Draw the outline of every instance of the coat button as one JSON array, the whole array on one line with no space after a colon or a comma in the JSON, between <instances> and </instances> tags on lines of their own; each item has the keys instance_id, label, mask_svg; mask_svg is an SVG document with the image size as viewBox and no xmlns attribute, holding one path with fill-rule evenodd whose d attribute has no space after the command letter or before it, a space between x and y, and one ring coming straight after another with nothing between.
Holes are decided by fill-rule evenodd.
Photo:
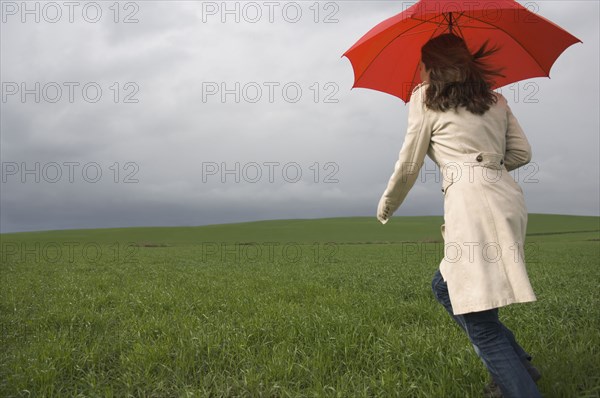
<instances>
[{"instance_id":1,"label":"coat button","mask_svg":"<svg viewBox=\"0 0 600 398\"><path fill-rule=\"evenodd\" d=\"M480 162L484 159L483 158L481 155L478 155L476 158L477 161Z\"/></svg>"},{"instance_id":2,"label":"coat button","mask_svg":"<svg viewBox=\"0 0 600 398\"><path fill-rule=\"evenodd\" d=\"M504 164L503 160L500 160L500 164L503 165Z\"/></svg>"},{"instance_id":3,"label":"coat button","mask_svg":"<svg viewBox=\"0 0 600 398\"><path fill-rule=\"evenodd\" d=\"M441 191L444 192L444 188L442 188Z\"/></svg>"}]
</instances>

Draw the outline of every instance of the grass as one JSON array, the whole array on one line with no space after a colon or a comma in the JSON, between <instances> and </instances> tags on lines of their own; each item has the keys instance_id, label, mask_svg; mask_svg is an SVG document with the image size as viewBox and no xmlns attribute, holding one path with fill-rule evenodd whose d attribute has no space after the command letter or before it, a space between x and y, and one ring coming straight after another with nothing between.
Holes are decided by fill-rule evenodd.
<instances>
[{"instance_id":1,"label":"grass","mask_svg":"<svg viewBox=\"0 0 600 398\"><path fill-rule=\"evenodd\" d=\"M14 396L269 397L479 397L489 376L465 336L433 297L429 284L444 251L439 230L443 217L396 217L383 227L374 217L286 220L175 228L134 228L33 232L0 235L2 288L0 294L0 397ZM538 384L545 397L598 397L600 393L600 251L600 218L594 217L530 214L526 250L528 272L539 301L505 307L500 312L501 318L531 355L544 376Z\"/></svg>"}]
</instances>

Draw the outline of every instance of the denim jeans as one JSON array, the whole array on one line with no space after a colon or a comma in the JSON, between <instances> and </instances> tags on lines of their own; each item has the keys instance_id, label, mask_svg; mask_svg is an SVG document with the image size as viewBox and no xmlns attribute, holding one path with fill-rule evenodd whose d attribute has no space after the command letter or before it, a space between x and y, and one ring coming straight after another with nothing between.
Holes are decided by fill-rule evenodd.
<instances>
[{"instance_id":1,"label":"denim jeans","mask_svg":"<svg viewBox=\"0 0 600 398\"><path fill-rule=\"evenodd\" d=\"M533 398L542 397L525 366L526 361L530 361L531 357L516 341L513 333L504 325L500 321L498 317L498 308L479 312L473 312L454 316L449 296L447 285L438 269L432 281L432 288L436 298L468 336L476 352L501 390L504 398Z\"/></svg>"}]
</instances>

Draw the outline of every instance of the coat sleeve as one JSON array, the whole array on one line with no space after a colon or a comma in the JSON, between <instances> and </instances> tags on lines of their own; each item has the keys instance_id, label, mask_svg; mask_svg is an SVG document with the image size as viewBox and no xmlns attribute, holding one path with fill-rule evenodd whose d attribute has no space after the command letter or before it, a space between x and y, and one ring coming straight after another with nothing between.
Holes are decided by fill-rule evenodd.
<instances>
[{"instance_id":1,"label":"coat sleeve","mask_svg":"<svg viewBox=\"0 0 600 398\"><path fill-rule=\"evenodd\" d=\"M507 171L511 171L530 162L532 155L531 147L519 123L509 107L508 103L506 103L507 113L506 150L505 148L504 163ZM506 102L505 97L504 100Z\"/></svg>"},{"instance_id":2,"label":"coat sleeve","mask_svg":"<svg viewBox=\"0 0 600 398\"><path fill-rule=\"evenodd\" d=\"M399 207L414 184L424 161L425 156L429 147L431 135L431 127L428 121L428 115L423 100L423 93L426 87L418 86L412 94L409 106L407 132L392 174L389 180L386 188L379 202L377 212L377 218L382 224L386 223L392 215Z\"/></svg>"}]
</instances>

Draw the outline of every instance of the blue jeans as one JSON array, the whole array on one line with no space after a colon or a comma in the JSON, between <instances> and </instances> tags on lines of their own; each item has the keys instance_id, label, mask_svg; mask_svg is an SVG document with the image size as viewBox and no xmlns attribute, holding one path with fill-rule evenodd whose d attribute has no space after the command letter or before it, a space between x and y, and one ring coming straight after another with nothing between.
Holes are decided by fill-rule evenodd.
<instances>
[{"instance_id":1,"label":"blue jeans","mask_svg":"<svg viewBox=\"0 0 600 398\"><path fill-rule=\"evenodd\" d=\"M498 308L479 312L473 312L454 316L449 296L447 285L438 269L432 281L432 288L436 298L468 336L476 352L501 390L504 398L533 398L542 397L525 366L525 361L530 361L531 357L516 341L513 333L498 320Z\"/></svg>"}]
</instances>

